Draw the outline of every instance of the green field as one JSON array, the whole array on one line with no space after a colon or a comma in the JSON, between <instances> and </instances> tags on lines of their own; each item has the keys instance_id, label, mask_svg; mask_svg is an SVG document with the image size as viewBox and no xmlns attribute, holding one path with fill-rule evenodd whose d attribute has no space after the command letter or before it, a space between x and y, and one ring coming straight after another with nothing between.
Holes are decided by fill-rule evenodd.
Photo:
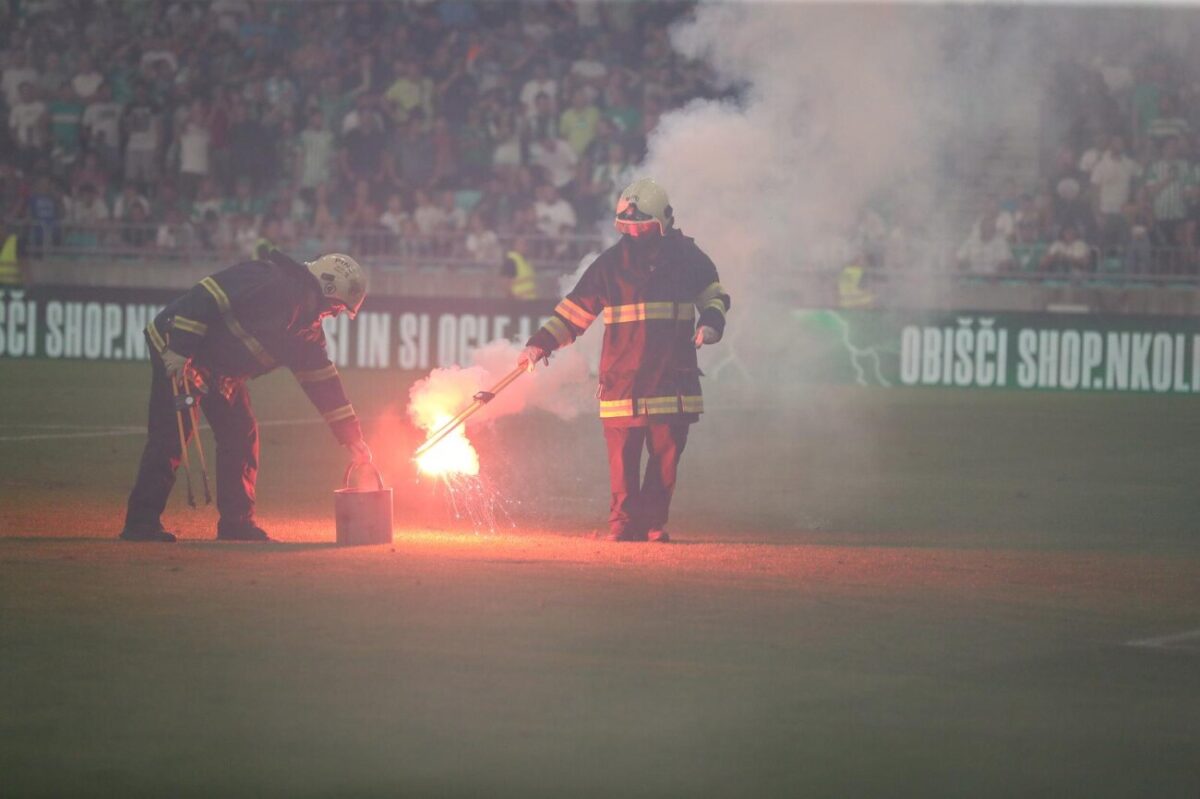
<instances>
[{"instance_id":1,"label":"green field","mask_svg":"<svg viewBox=\"0 0 1200 799\"><path fill-rule=\"evenodd\" d=\"M562 421L536 411L503 421L478 436L496 524L471 524L483 504L415 477L407 458L419 438L402 420L407 382L395 375L348 371L346 382L396 494L396 539L392 547L332 548L331 493L340 480L345 457L286 374L259 380L252 388L263 431L260 519L281 544L242 546L213 543L215 512L187 509L179 486L165 521L185 538L179 545L131 545L114 540L140 448L148 370L142 365L2 361L0 382L0 795L773 796L1200 796L1200 415L1190 398L810 388L786 398L718 389L687 447L669 546L618 545L589 538L603 524L607 490L603 443L595 419Z\"/></svg>"}]
</instances>

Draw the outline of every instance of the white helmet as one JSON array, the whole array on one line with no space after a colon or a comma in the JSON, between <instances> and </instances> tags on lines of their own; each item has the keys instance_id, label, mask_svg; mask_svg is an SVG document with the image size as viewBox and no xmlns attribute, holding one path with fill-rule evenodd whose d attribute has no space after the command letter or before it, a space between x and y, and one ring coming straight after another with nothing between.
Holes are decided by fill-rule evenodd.
<instances>
[{"instance_id":1,"label":"white helmet","mask_svg":"<svg viewBox=\"0 0 1200 799\"><path fill-rule=\"evenodd\" d=\"M636 237L647 235L657 229L658 234L665 236L674 223L672 210L665 190L650 178L644 178L636 181L624 189L617 202L614 226L619 233Z\"/></svg>"},{"instance_id":2,"label":"white helmet","mask_svg":"<svg viewBox=\"0 0 1200 799\"><path fill-rule=\"evenodd\" d=\"M337 253L321 255L314 261L304 264L320 285L323 296L328 299L337 301L344 305L351 319L355 318L365 298L367 291L367 275L358 262L348 255Z\"/></svg>"}]
</instances>

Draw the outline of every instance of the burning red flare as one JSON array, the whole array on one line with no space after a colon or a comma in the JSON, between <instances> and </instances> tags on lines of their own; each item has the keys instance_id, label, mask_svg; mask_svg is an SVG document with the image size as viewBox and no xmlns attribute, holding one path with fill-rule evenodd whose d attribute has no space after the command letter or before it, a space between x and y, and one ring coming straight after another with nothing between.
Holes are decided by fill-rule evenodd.
<instances>
[{"instance_id":1,"label":"burning red flare","mask_svg":"<svg viewBox=\"0 0 1200 799\"><path fill-rule=\"evenodd\" d=\"M465 426L460 426L431 449L416 459L419 471L423 474L436 477L446 477L458 475L473 476L479 473L479 456L465 433ZM430 415L435 420L433 424L426 428L427 432L438 430L453 418L453 412L442 411L436 415Z\"/></svg>"}]
</instances>

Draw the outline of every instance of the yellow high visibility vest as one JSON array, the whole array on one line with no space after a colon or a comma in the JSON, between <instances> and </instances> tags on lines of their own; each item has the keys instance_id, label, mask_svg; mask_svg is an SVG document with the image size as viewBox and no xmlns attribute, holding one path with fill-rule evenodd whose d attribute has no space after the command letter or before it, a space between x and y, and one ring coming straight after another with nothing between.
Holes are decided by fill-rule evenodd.
<instances>
[{"instance_id":1,"label":"yellow high visibility vest","mask_svg":"<svg viewBox=\"0 0 1200 799\"><path fill-rule=\"evenodd\" d=\"M871 293L863 288L861 284L865 273L861 266L851 265L843 268L838 281L839 305L843 308L867 307L873 304L874 298Z\"/></svg>"},{"instance_id":2,"label":"yellow high visibility vest","mask_svg":"<svg viewBox=\"0 0 1200 799\"><path fill-rule=\"evenodd\" d=\"M537 299L536 274L532 266L522 254L514 250L507 253L506 257L514 263L515 273L510 286L510 295L516 299L531 300Z\"/></svg>"},{"instance_id":3,"label":"yellow high visibility vest","mask_svg":"<svg viewBox=\"0 0 1200 799\"><path fill-rule=\"evenodd\" d=\"M8 236L0 249L0 284L21 284L21 278L18 267L17 258L18 237L15 233Z\"/></svg>"}]
</instances>

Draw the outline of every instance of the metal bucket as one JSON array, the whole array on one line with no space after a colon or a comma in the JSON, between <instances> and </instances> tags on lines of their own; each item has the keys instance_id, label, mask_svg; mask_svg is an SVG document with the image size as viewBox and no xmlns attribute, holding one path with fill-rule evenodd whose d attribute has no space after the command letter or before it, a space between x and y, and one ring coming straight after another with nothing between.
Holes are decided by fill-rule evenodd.
<instances>
[{"instance_id":1,"label":"metal bucket","mask_svg":"<svg viewBox=\"0 0 1200 799\"><path fill-rule=\"evenodd\" d=\"M350 480L356 464L351 464L347 469L344 479L344 487L334 491L336 531L336 541L338 545L371 545L391 543L393 539L392 523L393 495L391 488L384 488L382 478L378 470L373 464L369 464L375 474L377 489L363 489L351 487Z\"/></svg>"}]
</instances>

